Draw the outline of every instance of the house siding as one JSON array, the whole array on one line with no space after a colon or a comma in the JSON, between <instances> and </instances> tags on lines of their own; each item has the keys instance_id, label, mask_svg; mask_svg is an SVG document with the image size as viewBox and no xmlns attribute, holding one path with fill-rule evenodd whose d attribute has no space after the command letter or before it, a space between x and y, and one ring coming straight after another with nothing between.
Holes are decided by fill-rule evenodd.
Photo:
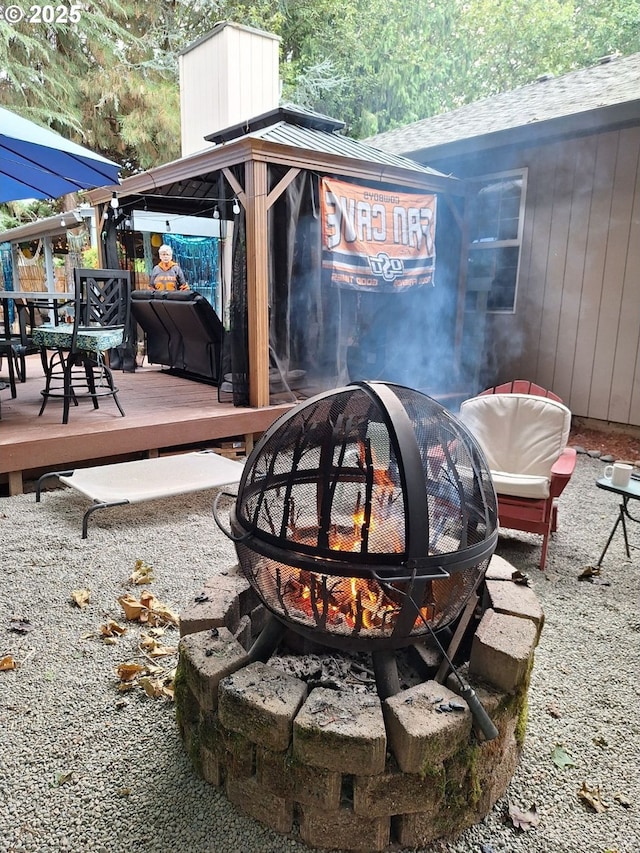
<instances>
[{"instance_id":1,"label":"house siding","mask_svg":"<svg viewBox=\"0 0 640 853\"><path fill-rule=\"evenodd\" d=\"M484 359L486 384L524 377L553 390L565 400L575 416L640 426L640 127L630 127L510 150L501 149L457 160L429 160L430 166L465 177L528 167L528 185L516 313L488 315Z\"/></svg>"}]
</instances>

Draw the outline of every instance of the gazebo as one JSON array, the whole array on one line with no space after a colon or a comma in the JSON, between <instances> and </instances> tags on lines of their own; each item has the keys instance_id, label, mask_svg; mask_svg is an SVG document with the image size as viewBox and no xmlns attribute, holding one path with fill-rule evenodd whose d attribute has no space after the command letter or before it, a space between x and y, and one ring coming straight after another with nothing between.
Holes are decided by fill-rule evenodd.
<instances>
[{"instance_id":1,"label":"gazebo","mask_svg":"<svg viewBox=\"0 0 640 853\"><path fill-rule=\"evenodd\" d=\"M459 360L464 302L462 251L464 244L464 183L400 156L371 147L340 134L343 122L295 107L282 106L206 138L213 147L122 180L122 185L92 191L89 196L101 224L103 261L107 266L120 222L136 209L219 219L231 237L231 260L221 282L227 293L229 337L227 376L233 386L234 403L262 407L270 403L270 367L276 362L286 375L300 368L326 387L344 378L406 380L414 362L414 386L441 391L452 390ZM364 231L374 240L386 204L389 219L406 204L430 205L430 238L424 225L424 239L432 239L430 275L394 278L402 263L390 258L383 240L380 265L388 261L397 272L333 277L326 267L327 179L358 192L367 202L333 196L338 225L348 229L349 214L362 215ZM396 240L407 242L397 229ZM379 344L385 351L381 357L376 351Z\"/></svg>"}]
</instances>

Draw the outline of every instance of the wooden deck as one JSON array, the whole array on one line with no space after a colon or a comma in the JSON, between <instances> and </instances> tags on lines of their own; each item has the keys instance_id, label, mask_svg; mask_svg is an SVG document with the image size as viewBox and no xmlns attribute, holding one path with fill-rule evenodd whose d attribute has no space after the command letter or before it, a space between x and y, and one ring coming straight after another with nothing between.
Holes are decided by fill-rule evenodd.
<instances>
[{"instance_id":1,"label":"wooden deck","mask_svg":"<svg viewBox=\"0 0 640 853\"><path fill-rule=\"evenodd\" d=\"M1 391L0 448L0 494L18 494L23 491L25 483L44 472L156 455L196 447L210 447L220 440L242 437L250 450L254 438L266 430L275 419L295 404L289 402L262 408L242 408L219 402L216 387L163 373L157 366L142 366L133 373L114 372L121 403L127 415L122 418L111 398L100 400L100 409L94 410L90 400L82 400L77 407L72 407L68 425L62 425L62 400L50 400L42 416L38 417L44 380L39 355L27 358L27 382L17 385L17 399L11 399L9 388ZM6 376L6 366L4 362L0 379Z\"/></svg>"}]
</instances>

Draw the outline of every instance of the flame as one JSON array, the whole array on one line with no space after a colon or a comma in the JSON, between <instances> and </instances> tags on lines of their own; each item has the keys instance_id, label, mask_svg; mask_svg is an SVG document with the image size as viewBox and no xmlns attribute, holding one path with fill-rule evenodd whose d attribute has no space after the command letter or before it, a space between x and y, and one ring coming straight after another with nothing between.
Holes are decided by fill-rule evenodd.
<instances>
[{"instance_id":1,"label":"flame","mask_svg":"<svg viewBox=\"0 0 640 853\"><path fill-rule=\"evenodd\" d=\"M325 606L327 627L346 627L350 629L391 629L396 615L401 607L380 588L378 583L372 579L351 577L345 578L322 576L306 570L295 570L286 585L285 590L288 606L297 608L312 620L325 616ZM331 584L329 589L327 581Z\"/></svg>"},{"instance_id":2,"label":"flame","mask_svg":"<svg viewBox=\"0 0 640 853\"><path fill-rule=\"evenodd\" d=\"M286 585L287 606L300 610L310 619L324 618L326 605L326 627L346 628L350 630L377 630L386 634L391 632L402 604L392 600L375 580L355 577L345 578L323 576L306 570L295 570ZM422 632L427 622L435 618L435 607L431 603L421 607L413 626L415 630ZM330 590L327 581L331 584Z\"/></svg>"}]
</instances>

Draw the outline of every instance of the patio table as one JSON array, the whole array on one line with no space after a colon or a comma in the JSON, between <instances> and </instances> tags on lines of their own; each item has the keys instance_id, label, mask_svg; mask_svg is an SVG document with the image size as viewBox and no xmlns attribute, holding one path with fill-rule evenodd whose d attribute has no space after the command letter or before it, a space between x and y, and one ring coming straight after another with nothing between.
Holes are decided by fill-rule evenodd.
<instances>
[{"instance_id":1,"label":"patio table","mask_svg":"<svg viewBox=\"0 0 640 853\"><path fill-rule=\"evenodd\" d=\"M629 502L633 500L640 500L640 480L639 475L633 475L627 487L614 486L610 478L602 477L596 481L596 486L606 491L613 492L622 498L618 508L618 513L608 538L596 566L600 567L613 538L619 525L622 525L626 556L630 560L630 548L635 546L631 546L629 542L626 519L636 523L640 523L640 518L633 516L629 510Z\"/></svg>"}]
</instances>

